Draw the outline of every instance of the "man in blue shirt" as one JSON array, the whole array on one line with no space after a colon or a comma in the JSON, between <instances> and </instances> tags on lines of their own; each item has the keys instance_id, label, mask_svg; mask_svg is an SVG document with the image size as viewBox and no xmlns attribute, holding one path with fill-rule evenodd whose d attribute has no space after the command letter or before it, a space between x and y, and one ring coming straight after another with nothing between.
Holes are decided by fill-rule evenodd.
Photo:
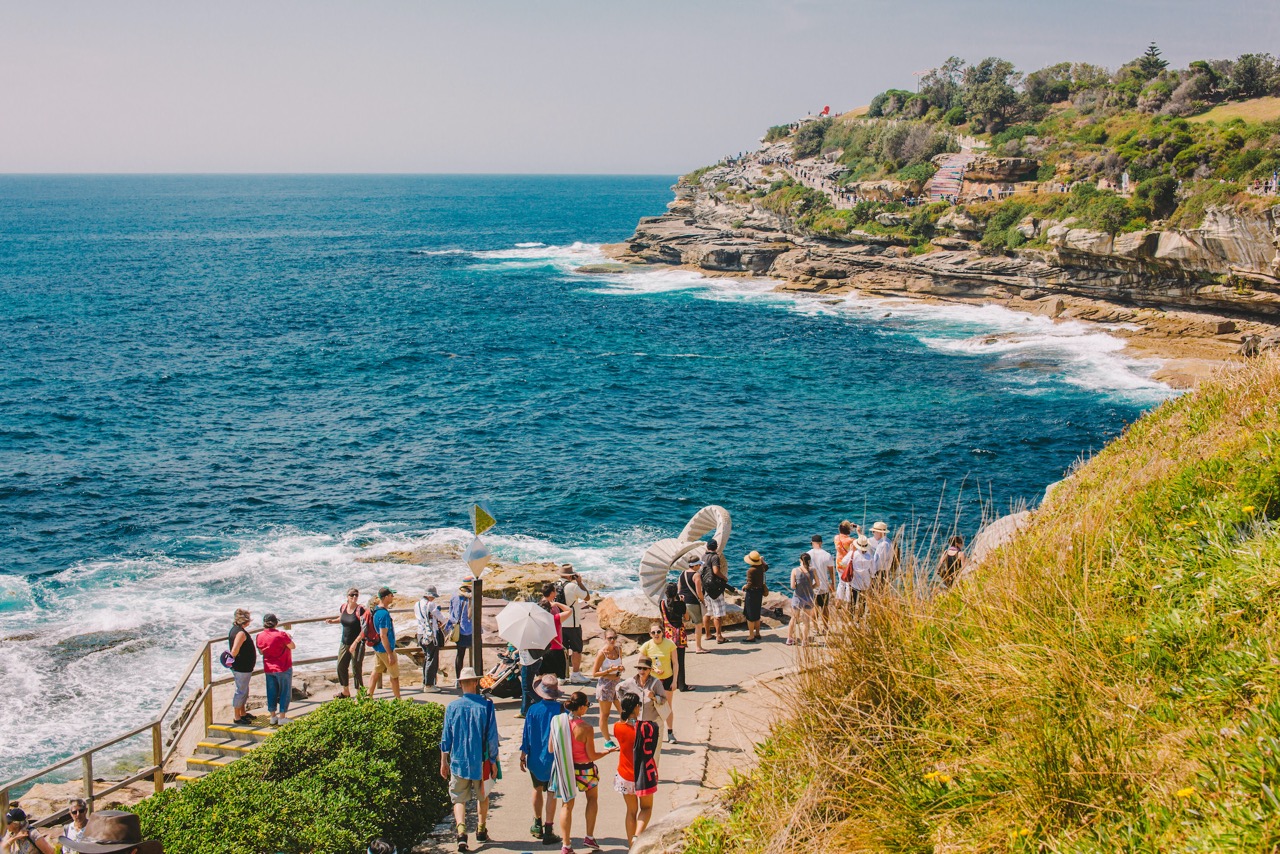
<instances>
[{"instance_id":1,"label":"man in blue shirt","mask_svg":"<svg viewBox=\"0 0 1280 854\"><path fill-rule=\"evenodd\" d=\"M472 579L469 575L461 586L459 592L451 598L449 618L443 630L448 637L454 625L459 626L460 634L457 640L457 647L455 659L455 674L461 673L466 652L470 648L472 639ZM458 679L455 679L455 687L458 687Z\"/></svg>"},{"instance_id":2,"label":"man in blue shirt","mask_svg":"<svg viewBox=\"0 0 1280 854\"><path fill-rule=\"evenodd\" d=\"M545 674L534 686L534 692L540 699L529 707L524 723L520 757L521 769L529 772L532 781L534 822L530 829L531 834L548 846L562 841L553 831L557 804L557 797L547 789L554 760L548 748L552 719L564 711L560 701L562 694L557 677L553 674Z\"/></svg>"},{"instance_id":3,"label":"man in blue shirt","mask_svg":"<svg viewBox=\"0 0 1280 854\"><path fill-rule=\"evenodd\" d=\"M478 803L477 841L484 843L490 841L487 829L488 795L484 788L483 769L485 761L498 759L499 739L494 703L479 694L479 679L474 668L467 667L458 674L463 694L446 707L440 746L441 756L440 775L449 780L449 791L456 823L458 851L468 851L466 824L466 805L473 797Z\"/></svg>"},{"instance_id":4,"label":"man in blue shirt","mask_svg":"<svg viewBox=\"0 0 1280 854\"><path fill-rule=\"evenodd\" d=\"M383 672L388 673L390 686L395 699L400 699L399 675L394 624L388 607L393 601L394 591L387 587L382 587L378 594L378 603L373 616L374 628L380 639L374 646L376 662L370 687L370 695L374 694L381 686Z\"/></svg>"}]
</instances>

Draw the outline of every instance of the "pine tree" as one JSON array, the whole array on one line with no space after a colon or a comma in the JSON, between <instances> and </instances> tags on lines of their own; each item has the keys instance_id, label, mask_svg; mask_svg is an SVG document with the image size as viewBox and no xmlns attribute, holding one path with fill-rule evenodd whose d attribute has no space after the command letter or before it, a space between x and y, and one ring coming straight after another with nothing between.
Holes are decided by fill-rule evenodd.
<instances>
[{"instance_id":1,"label":"pine tree","mask_svg":"<svg viewBox=\"0 0 1280 854\"><path fill-rule=\"evenodd\" d=\"M1161 59L1161 51L1153 40L1138 61L1140 69L1146 78L1155 77L1168 66L1168 61Z\"/></svg>"}]
</instances>

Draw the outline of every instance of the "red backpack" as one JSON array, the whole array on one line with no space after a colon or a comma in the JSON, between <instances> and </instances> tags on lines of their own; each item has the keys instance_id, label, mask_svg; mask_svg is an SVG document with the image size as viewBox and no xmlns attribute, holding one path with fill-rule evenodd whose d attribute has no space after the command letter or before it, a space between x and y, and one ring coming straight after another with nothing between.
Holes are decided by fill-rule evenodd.
<instances>
[{"instance_id":1,"label":"red backpack","mask_svg":"<svg viewBox=\"0 0 1280 854\"><path fill-rule=\"evenodd\" d=\"M381 643L381 637L374 625L373 612L366 608L362 607L357 612L357 616L361 621L363 628L363 638L366 646L373 647Z\"/></svg>"}]
</instances>

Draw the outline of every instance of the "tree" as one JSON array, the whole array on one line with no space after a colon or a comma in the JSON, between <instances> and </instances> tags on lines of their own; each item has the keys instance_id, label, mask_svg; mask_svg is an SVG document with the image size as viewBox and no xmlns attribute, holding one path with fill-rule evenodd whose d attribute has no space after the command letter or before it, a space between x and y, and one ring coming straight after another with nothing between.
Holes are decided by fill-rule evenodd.
<instances>
[{"instance_id":1,"label":"tree","mask_svg":"<svg viewBox=\"0 0 1280 854\"><path fill-rule=\"evenodd\" d=\"M1266 95L1271 91L1277 76L1277 68L1275 60L1268 54L1244 54L1237 58L1232 67L1226 88L1228 97L1240 99L1256 98Z\"/></svg>"},{"instance_id":2,"label":"tree","mask_svg":"<svg viewBox=\"0 0 1280 854\"><path fill-rule=\"evenodd\" d=\"M930 70L920 81L919 94L931 105L947 111L959 105L962 93L961 86L964 70L964 61L958 57L952 56L939 67Z\"/></svg>"},{"instance_id":3,"label":"tree","mask_svg":"<svg viewBox=\"0 0 1280 854\"><path fill-rule=\"evenodd\" d=\"M989 57L965 70L963 102L967 112L983 122L988 131L999 130L1014 113L1018 104L1018 98L1014 86L1020 79L1009 61L994 57Z\"/></svg>"},{"instance_id":4,"label":"tree","mask_svg":"<svg viewBox=\"0 0 1280 854\"><path fill-rule=\"evenodd\" d=\"M1168 62L1161 58L1161 51L1153 40L1144 53L1137 61L1139 69L1147 80L1158 75L1168 66Z\"/></svg>"},{"instance_id":5,"label":"tree","mask_svg":"<svg viewBox=\"0 0 1280 854\"><path fill-rule=\"evenodd\" d=\"M1053 104L1067 99L1071 91L1072 78L1071 64L1064 62L1041 69L1027 75L1024 84L1024 96L1029 104Z\"/></svg>"}]
</instances>

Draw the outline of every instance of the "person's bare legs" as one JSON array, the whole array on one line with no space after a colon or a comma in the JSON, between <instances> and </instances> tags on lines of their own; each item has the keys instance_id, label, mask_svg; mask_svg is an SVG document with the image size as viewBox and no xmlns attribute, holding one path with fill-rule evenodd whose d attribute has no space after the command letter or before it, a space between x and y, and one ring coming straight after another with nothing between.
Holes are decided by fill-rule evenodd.
<instances>
[{"instance_id":1,"label":"person's bare legs","mask_svg":"<svg viewBox=\"0 0 1280 854\"><path fill-rule=\"evenodd\" d=\"M723 643L724 641L722 622L722 618L716 617L714 621L716 629L717 641L719 643Z\"/></svg>"},{"instance_id":2,"label":"person's bare legs","mask_svg":"<svg viewBox=\"0 0 1280 854\"><path fill-rule=\"evenodd\" d=\"M604 700L599 703L600 707L599 726L602 737L605 741L611 740L608 729L608 723L613 701Z\"/></svg>"},{"instance_id":3,"label":"person's bare legs","mask_svg":"<svg viewBox=\"0 0 1280 854\"><path fill-rule=\"evenodd\" d=\"M553 829L556 816L557 804L557 797L549 791L546 792L546 803L543 812L539 813L542 817L544 827L549 831Z\"/></svg>"},{"instance_id":4,"label":"person's bare legs","mask_svg":"<svg viewBox=\"0 0 1280 854\"><path fill-rule=\"evenodd\" d=\"M627 839L627 847L630 848L634 840L636 833L638 806L638 798L635 794L624 795L626 806L625 827Z\"/></svg>"},{"instance_id":5,"label":"person's bare legs","mask_svg":"<svg viewBox=\"0 0 1280 854\"><path fill-rule=\"evenodd\" d=\"M562 844L571 847L572 815L573 811L574 800L570 800L562 803L560 807L559 816L559 823L562 840Z\"/></svg>"},{"instance_id":6,"label":"person's bare legs","mask_svg":"<svg viewBox=\"0 0 1280 854\"><path fill-rule=\"evenodd\" d=\"M392 676L389 681L394 698L397 700L401 698L400 691L400 680Z\"/></svg>"},{"instance_id":7,"label":"person's bare legs","mask_svg":"<svg viewBox=\"0 0 1280 854\"><path fill-rule=\"evenodd\" d=\"M652 816L653 808L653 795L647 795L639 797L639 808L637 812L635 826L635 832L637 836L644 832Z\"/></svg>"},{"instance_id":8,"label":"person's bare legs","mask_svg":"<svg viewBox=\"0 0 1280 854\"><path fill-rule=\"evenodd\" d=\"M598 812L598 802L599 786L589 789L586 793L587 801L585 810L586 830L586 836L594 838L594 834L596 819Z\"/></svg>"},{"instance_id":9,"label":"person's bare legs","mask_svg":"<svg viewBox=\"0 0 1280 854\"><path fill-rule=\"evenodd\" d=\"M478 799L478 828L487 828L487 819L489 808L489 799L487 795Z\"/></svg>"},{"instance_id":10,"label":"person's bare legs","mask_svg":"<svg viewBox=\"0 0 1280 854\"><path fill-rule=\"evenodd\" d=\"M460 833L465 833L466 825L466 808L465 804L453 804L453 811L456 828L461 828Z\"/></svg>"},{"instance_id":11,"label":"person's bare legs","mask_svg":"<svg viewBox=\"0 0 1280 854\"><path fill-rule=\"evenodd\" d=\"M695 649L699 652L705 652L703 645L704 622L700 622L694 625L695 637Z\"/></svg>"}]
</instances>

